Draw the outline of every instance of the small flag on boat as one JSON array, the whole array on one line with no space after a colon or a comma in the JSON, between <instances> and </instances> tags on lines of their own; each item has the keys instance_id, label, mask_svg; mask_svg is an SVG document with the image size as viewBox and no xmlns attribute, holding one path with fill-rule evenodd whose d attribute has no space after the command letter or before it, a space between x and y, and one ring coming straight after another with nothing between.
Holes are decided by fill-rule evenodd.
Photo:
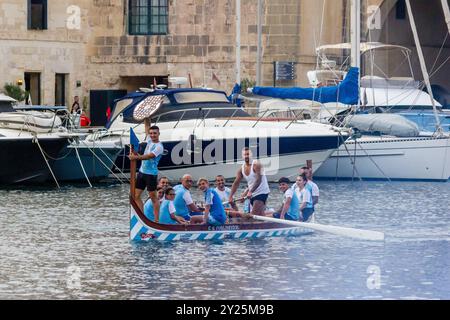
<instances>
[{"instance_id":1,"label":"small flag on boat","mask_svg":"<svg viewBox=\"0 0 450 320\"><path fill-rule=\"evenodd\" d=\"M130 130L130 144L133 148L133 149L136 153L139 149L139 140L134 131L131 127Z\"/></svg>"}]
</instances>

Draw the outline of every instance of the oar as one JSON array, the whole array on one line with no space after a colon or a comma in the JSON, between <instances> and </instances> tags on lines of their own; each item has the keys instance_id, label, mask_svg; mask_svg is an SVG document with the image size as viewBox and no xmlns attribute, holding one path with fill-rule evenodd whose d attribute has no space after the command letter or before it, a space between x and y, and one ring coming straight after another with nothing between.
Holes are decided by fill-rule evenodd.
<instances>
[{"instance_id":1,"label":"oar","mask_svg":"<svg viewBox=\"0 0 450 320\"><path fill-rule=\"evenodd\" d=\"M235 199L232 201L231 202L237 202L247 199L247 197L241 197L243 198ZM231 201L226 201L222 203L222 205L226 205L230 203L230 202Z\"/></svg>"},{"instance_id":2,"label":"oar","mask_svg":"<svg viewBox=\"0 0 450 320\"><path fill-rule=\"evenodd\" d=\"M319 231L327 232L332 234L344 236L361 239L367 240L380 241L384 241L384 233L382 232L367 230L344 227L335 226L312 223L293 221L268 217L264 216L252 215L254 219L263 221L279 223L301 227L303 227Z\"/></svg>"}]
</instances>

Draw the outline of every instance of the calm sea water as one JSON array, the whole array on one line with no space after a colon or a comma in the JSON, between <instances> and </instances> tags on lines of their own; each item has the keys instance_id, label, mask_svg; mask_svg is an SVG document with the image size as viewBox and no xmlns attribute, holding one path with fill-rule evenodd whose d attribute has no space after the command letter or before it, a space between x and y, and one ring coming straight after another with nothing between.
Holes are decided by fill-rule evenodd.
<instances>
[{"instance_id":1,"label":"calm sea water","mask_svg":"<svg viewBox=\"0 0 450 320\"><path fill-rule=\"evenodd\" d=\"M98 185L93 189L77 187L65 187L60 191L46 188L38 189L0 190L0 299L7 299L222 299L450 299L450 183L348 182L320 181L321 201L317 214L318 223L348 226L384 231L387 235L384 243L361 241L317 232L303 237L273 238L250 240L229 240L217 242L161 243L133 244L128 241L128 185ZM275 185L270 200L270 206L275 206L281 197Z\"/></svg>"}]
</instances>

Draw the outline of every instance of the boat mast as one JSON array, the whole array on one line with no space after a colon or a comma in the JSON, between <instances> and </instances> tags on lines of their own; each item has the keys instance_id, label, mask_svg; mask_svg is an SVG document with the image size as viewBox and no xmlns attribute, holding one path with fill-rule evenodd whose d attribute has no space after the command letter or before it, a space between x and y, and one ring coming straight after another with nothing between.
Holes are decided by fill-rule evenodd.
<instances>
[{"instance_id":1,"label":"boat mast","mask_svg":"<svg viewBox=\"0 0 450 320\"><path fill-rule=\"evenodd\" d=\"M256 65L257 63L256 70L256 86L261 86L262 70L261 71L262 57L262 4L263 0L258 0L257 9L257 50Z\"/></svg>"},{"instance_id":2,"label":"boat mast","mask_svg":"<svg viewBox=\"0 0 450 320\"><path fill-rule=\"evenodd\" d=\"M433 93L431 87L429 76L426 66L423 53L418 35L416 26L414 18L412 11L410 0L406 0L406 4L410 23L416 46L420 64L425 83L430 97L433 108L436 124L437 133L442 134L442 127L441 127L434 98Z\"/></svg>"},{"instance_id":3,"label":"boat mast","mask_svg":"<svg viewBox=\"0 0 450 320\"><path fill-rule=\"evenodd\" d=\"M351 38L351 66L359 68L358 83L358 90L360 90L360 83L361 73L360 69L361 61L361 45L360 47L361 39L361 19L360 21L361 15L361 4L360 0L352 0L351 5L351 14L350 18L351 22L350 28ZM360 105L360 101L358 98L358 102L357 106L359 110Z\"/></svg>"},{"instance_id":4,"label":"boat mast","mask_svg":"<svg viewBox=\"0 0 450 320\"><path fill-rule=\"evenodd\" d=\"M448 3L448 0L441 0L442 6L444 12L445 20L448 28L449 34L450 32L450 11Z\"/></svg>"},{"instance_id":5,"label":"boat mast","mask_svg":"<svg viewBox=\"0 0 450 320\"><path fill-rule=\"evenodd\" d=\"M360 21L361 11L360 0L352 0L351 5L351 31L350 29L351 37L351 66L354 67L360 68L361 60L361 53L360 44L361 40L360 36L361 32L361 19Z\"/></svg>"},{"instance_id":6,"label":"boat mast","mask_svg":"<svg viewBox=\"0 0 450 320\"><path fill-rule=\"evenodd\" d=\"M241 0L236 0L236 83L239 84L241 83L241 68L240 64L241 58Z\"/></svg>"}]
</instances>

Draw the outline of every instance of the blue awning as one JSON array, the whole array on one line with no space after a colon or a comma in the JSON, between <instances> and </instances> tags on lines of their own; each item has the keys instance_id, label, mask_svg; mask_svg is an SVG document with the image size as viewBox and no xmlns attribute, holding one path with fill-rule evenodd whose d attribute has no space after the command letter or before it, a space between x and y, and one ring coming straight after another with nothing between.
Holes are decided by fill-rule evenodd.
<instances>
[{"instance_id":1,"label":"blue awning","mask_svg":"<svg viewBox=\"0 0 450 320\"><path fill-rule=\"evenodd\" d=\"M254 87L252 91L255 95L265 96L282 99L299 99L315 101L322 103L337 102L349 105L354 105L358 104L359 94L359 69L353 66L348 72L346 77L339 85L335 86L315 88L303 88L297 87L287 88L265 87Z\"/></svg>"}]
</instances>

